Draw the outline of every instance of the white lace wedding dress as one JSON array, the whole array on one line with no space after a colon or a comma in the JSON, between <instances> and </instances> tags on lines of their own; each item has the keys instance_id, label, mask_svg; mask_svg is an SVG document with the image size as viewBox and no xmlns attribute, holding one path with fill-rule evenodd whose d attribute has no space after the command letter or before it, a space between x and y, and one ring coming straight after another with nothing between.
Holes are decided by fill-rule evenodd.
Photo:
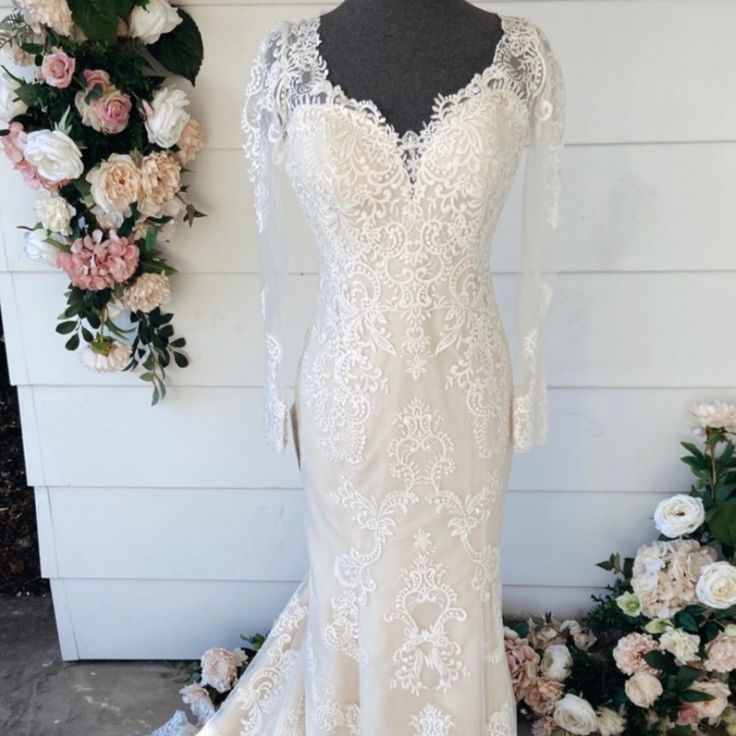
<instances>
[{"instance_id":1,"label":"white lace wedding dress","mask_svg":"<svg viewBox=\"0 0 736 736\"><path fill-rule=\"evenodd\" d=\"M505 654L501 604L500 545L507 480L513 450L523 451L547 437L547 414L541 326L548 305L559 218L559 189L565 94L561 70L544 33L526 17L501 15L504 34L489 64L452 95L437 95L431 117L420 131L399 135L371 100L355 100L333 83L320 49L319 14L300 21L275 23L265 32L251 67L242 119L261 249L261 292L266 344L265 405L267 443L281 452L292 437L304 481L309 571L277 618L266 641L218 712L196 734L205 736L511 736L516 734L516 705ZM319 294L297 370L293 403L286 402L282 326L286 284L286 250L278 171L285 170L317 239L320 263ZM490 243L523 154L525 158L516 338L519 359L512 372L506 336L496 306L490 269Z\"/></svg>"}]
</instances>

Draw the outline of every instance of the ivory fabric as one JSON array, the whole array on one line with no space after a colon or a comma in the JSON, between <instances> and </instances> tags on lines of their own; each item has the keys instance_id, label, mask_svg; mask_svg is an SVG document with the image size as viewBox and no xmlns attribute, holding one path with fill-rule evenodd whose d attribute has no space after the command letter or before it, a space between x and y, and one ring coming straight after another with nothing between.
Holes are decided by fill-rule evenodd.
<instances>
[{"instance_id":1,"label":"ivory fabric","mask_svg":"<svg viewBox=\"0 0 736 736\"><path fill-rule=\"evenodd\" d=\"M305 497L309 570L278 617L265 643L220 709L197 734L205 736L515 736L516 705L504 647L500 548L507 481L514 450L523 451L547 438L547 411L541 326L549 302L559 216L560 169L565 99L561 68L543 31L524 16L501 15L504 33L489 64L452 95L437 95L431 117L420 131L399 135L372 100L354 100L334 83L320 51L320 14L296 21L280 21L267 28L251 65L243 112L244 147L252 183L261 256L261 304L266 344L264 407L266 443L280 453L292 442L300 463ZM315 234L320 256L319 293L298 365L293 403L285 395L283 324L288 320L287 279L287 244L277 172L283 168ZM496 224L524 155L524 206L517 320L519 359L514 372L493 289L489 254Z\"/></svg>"}]
</instances>

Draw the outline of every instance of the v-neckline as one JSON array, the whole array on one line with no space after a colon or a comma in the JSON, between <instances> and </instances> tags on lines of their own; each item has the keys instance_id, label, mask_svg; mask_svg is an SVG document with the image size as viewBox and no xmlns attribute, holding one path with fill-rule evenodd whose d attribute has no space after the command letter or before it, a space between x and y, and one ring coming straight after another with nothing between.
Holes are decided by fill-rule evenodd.
<instances>
[{"instance_id":1,"label":"v-neckline","mask_svg":"<svg viewBox=\"0 0 736 736\"><path fill-rule=\"evenodd\" d=\"M491 61L482 69L474 73L468 81L456 90L446 94L439 92L434 95L430 116L424 120L419 130L409 129L400 135L393 123L389 121L375 101L370 98L356 98L346 94L341 85L332 83L330 68L320 50L322 39L320 28L323 12L314 16L310 24L312 35L313 52L317 68L321 71L320 81L330 92L331 99L338 98L348 105L361 110L370 109L377 125L388 133L401 153L405 155L412 150L418 151L425 139L431 136L441 122L448 108L454 108L459 100L463 98L474 86L482 83L497 70L503 59L502 55L509 38L510 30L505 14L496 13L500 20L502 35L496 45Z\"/></svg>"}]
</instances>

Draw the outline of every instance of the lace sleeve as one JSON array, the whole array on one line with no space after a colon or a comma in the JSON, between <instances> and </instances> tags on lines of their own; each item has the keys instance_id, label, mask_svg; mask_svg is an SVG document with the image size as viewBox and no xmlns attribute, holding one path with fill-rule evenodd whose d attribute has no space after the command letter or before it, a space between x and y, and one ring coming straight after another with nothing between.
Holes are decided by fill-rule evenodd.
<instances>
[{"instance_id":1,"label":"lace sleeve","mask_svg":"<svg viewBox=\"0 0 736 736\"><path fill-rule=\"evenodd\" d=\"M565 118L565 85L562 72L545 33L535 26L538 53L532 68L529 104L529 133L524 171L521 259L517 291L517 357L513 404L513 443L515 451L523 452L547 440L548 428L547 388L544 363L543 322L551 300L557 259L560 212L560 174Z\"/></svg>"},{"instance_id":2,"label":"lace sleeve","mask_svg":"<svg viewBox=\"0 0 736 736\"><path fill-rule=\"evenodd\" d=\"M282 335L282 313L287 274L287 248L283 221L284 215L277 166L283 162L286 136L286 86L284 82L285 67L282 61L285 43L286 23L278 22L268 28L261 40L250 67L242 116L244 139L243 147L247 161L249 178L253 188L256 226L258 237L260 286L260 305L265 337L264 406L264 425L266 444L281 453L288 443L287 404L285 398L283 371L284 342Z\"/></svg>"}]
</instances>

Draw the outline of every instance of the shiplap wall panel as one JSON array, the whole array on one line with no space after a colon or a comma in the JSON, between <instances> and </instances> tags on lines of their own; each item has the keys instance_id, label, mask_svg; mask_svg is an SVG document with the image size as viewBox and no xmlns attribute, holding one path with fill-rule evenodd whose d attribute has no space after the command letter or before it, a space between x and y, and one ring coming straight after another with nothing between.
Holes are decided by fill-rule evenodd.
<instances>
[{"instance_id":1,"label":"shiplap wall panel","mask_svg":"<svg viewBox=\"0 0 736 736\"><path fill-rule=\"evenodd\" d=\"M47 490L60 578L85 578L259 581L297 582L307 571L307 549L303 529L304 493L300 490L254 489L159 489L121 488L112 493L106 488L51 488ZM654 531L652 511L665 493L551 493L543 492L512 492L506 497L505 522L509 533L504 535L502 552L503 580L508 585L569 585L602 586L611 581L611 575L594 564L616 551L632 556L643 538ZM559 515L576 528L576 556L571 560L567 546L559 543L561 528L548 522ZM96 553L92 556L79 543L79 518L85 518L86 542ZM618 512L624 503L633 523L621 526ZM262 565L265 559L272 561L267 571Z\"/></svg>"},{"instance_id":2,"label":"shiplap wall panel","mask_svg":"<svg viewBox=\"0 0 736 736\"><path fill-rule=\"evenodd\" d=\"M562 212L560 266L561 271L660 271L736 269L736 252L729 234L736 230L736 209L730 205L736 187L736 143L719 142L670 145L640 144L573 146L565 152ZM205 150L193 165L195 173L189 176L191 198L208 216L197 221L192 228L181 224L172 243L165 248L169 261L182 273L258 273L258 258L255 229L248 219L252 204L245 159L238 150ZM3 208L14 215L2 221L9 271L51 273L51 267L27 258L17 224L34 224L34 193L18 185L17 176L4 161L0 167L0 189L3 193ZM289 245L289 270L293 273L318 273L316 245L310 227L287 180L283 186ZM518 267L518 247L521 218L521 176L517 176L493 240L493 267L496 272L515 272ZM693 242L708 244L706 248L693 248Z\"/></svg>"},{"instance_id":3,"label":"shiplap wall panel","mask_svg":"<svg viewBox=\"0 0 736 736\"><path fill-rule=\"evenodd\" d=\"M240 644L238 635L266 629L294 588L294 575L304 568L304 540L300 535L301 481L292 447L283 456L264 449L261 410L262 350L256 305L257 251L239 121L247 68L263 31L273 20L303 18L330 6L294 0L283 4L252 0L186 1L205 35L206 60L196 88L179 82L192 96L192 110L206 126L207 143L191 177L193 201L210 215L190 229L182 225L167 254L181 273L174 281L176 326L188 339L192 367L171 372L171 391L162 405L150 408L150 388L132 375L100 377L85 371L52 329L63 304L64 277L25 258L17 225L33 223L32 196L4 161L0 166L0 290L12 380L19 388L27 475L36 492L43 570L51 579L63 658L197 657L207 646ZM730 371L736 349L720 333L712 304L729 304L736 254L732 242L736 213L731 203L736 185L736 79L727 71L736 65L736 47L731 42L736 4L722 0L540 0L481 3L487 9L530 17L547 32L564 68L568 89L561 268L558 293L549 319L551 432L548 444L514 460L504 526L504 612L523 615L544 610L571 616L586 609L609 577L594 565L615 549L627 554L654 536L650 516L658 497L688 488L690 474L679 461L679 441L691 438L686 410L694 400L736 399L736 385ZM287 379L291 383L316 287L317 260L313 239L291 189L287 188L290 284ZM494 240L493 271L514 272L518 253L521 180L517 177ZM509 308L513 278L496 278L499 303ZM573 525L581 543L571 552L561 542ZM115 555L130 538L135 540L135 552Z\"/></svg>"},{"instance_id":4,"label":"shiplap wall panel","mask_svg":"<svg viewBox=\"0 0 736 736\"><path fill-rule=\"evenodd\" d=\"M102 478L111 487L298 488L301 482L292 445L281 455L264 448L261 433L261 389L207 388L176 388L155 411L148 411L149 388L54 387L36 386L20 395L22 405L33 399L39 446L56 451L44 453L43 468L29 467L29 482L33 485L98 487ZM692 439L686 410L695 400L736 399L736 389L589 389L553 389L550 393L550 438L547 444L515 457L509 486L514 490L573 491L674 491L688 488L689 470L676 459L681 455L680 441ZM84 456L70 449L69 437L83 444Z\"/></svg>"}]
</instances>

